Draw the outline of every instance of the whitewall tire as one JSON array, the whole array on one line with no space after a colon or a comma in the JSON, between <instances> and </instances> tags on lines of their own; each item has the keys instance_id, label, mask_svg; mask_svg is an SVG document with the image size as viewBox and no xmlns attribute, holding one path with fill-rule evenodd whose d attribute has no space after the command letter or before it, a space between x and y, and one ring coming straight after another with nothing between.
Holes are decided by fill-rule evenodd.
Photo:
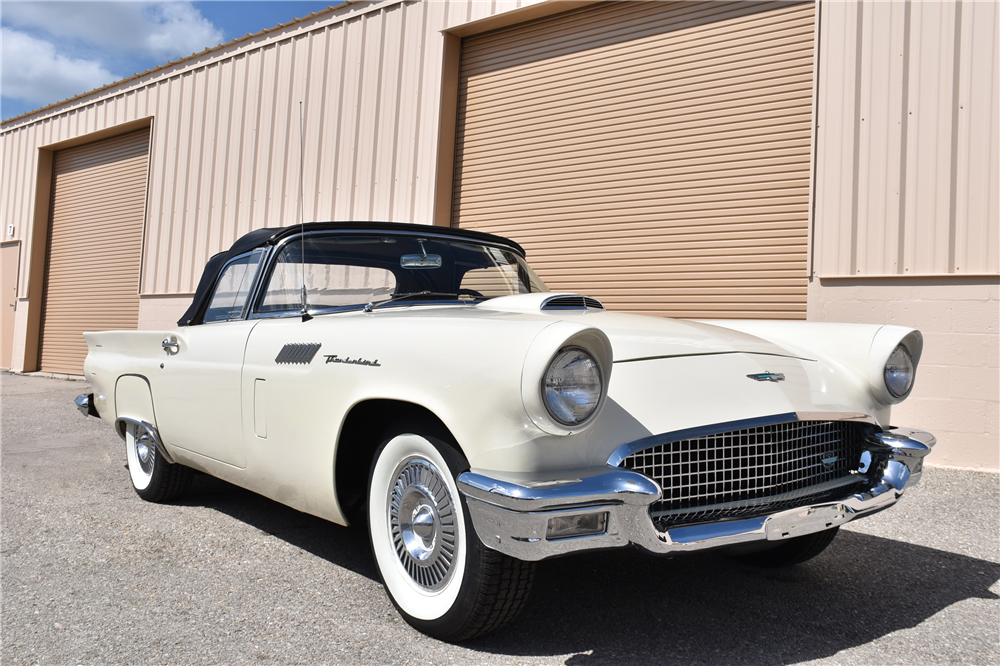
<instances>
[{"instance_id":1,"label":"whitewall tire","mask_svg":"<svg viewBox=\"0 0 1000 666\"><path fill-rule=\"evenodd\" d=\"M374 556L387 593L401 615L414 627L441 640L460 641L494 631L513 619L524 605L534 572L534 564L519 561L483 547L473 529L465 499L461 496L455 478L469 466L462 455L447 442L415 432L402 432L386 439L377 453L370 472L368 500L369 530Z\"/></svg>"},{"instance_id":2,"label":"whitewall tire","mask_svg":"<svg viewBox=\"0 0 1000 666\"><path fill-rule=\"evenodd\" d=\"M371 486L373 490L369 509L371 536L375 556L386 587L401 610L416 619L433 620L441 618L454 605L465 574L464 553L468 546L463 513L456 484L443 457L428 440L414 434L403 434L387 442L373 468ZM410 507L416 518L408 522L399 512Z\"/></svg>"},{"instance_id":3,"label":"whitewall tire","mask_svg":"<svg viewBox=\"0 0 1000 666\"><path fill-rule=\"evenodd\" d=\"M129 474L133 487L138 495L145 500L158 503L170 501L183 495L190 487L194 471L179 464L168 463L157 450L152 435L143 426L128 421L125 425L125 440Z\"/></svg>"},{"instance_id":4,"label":"whitewall tire","mask_svg":"<svg viewBox=\"0 0 1000 666\"><path fill-rule=\"evenodd\" d=\"M126 444L129 474L134 488L138 493L147 489L151 482L157 453L153 444L150 440L149 436L141 426L129 422L126 427Z\"/></svg>"}]
</instances>

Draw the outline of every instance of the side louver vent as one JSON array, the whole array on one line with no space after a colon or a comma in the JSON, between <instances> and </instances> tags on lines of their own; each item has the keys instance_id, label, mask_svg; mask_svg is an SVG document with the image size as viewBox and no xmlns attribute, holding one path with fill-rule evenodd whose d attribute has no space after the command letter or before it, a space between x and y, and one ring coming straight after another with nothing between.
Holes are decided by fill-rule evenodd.
<instances>
[{"instance_id":1,"label":"side louver vent","mask_svg":"<svg viewBox=\"0 0 1000 666\"><path fill-rule=\"evenodd\" d=\"M603 310L605 309L602 303L596 299L590 297L579 295L562 295L551 297L543 302L540 309L543 311L558 310L585 310L590 309Z\"/></svg>"},{"instance_id":2,"label":"side louver vent","mask_svg":"<svg viewBox=\"0 0 1000 666\"><path fill-rule=\"evenodd\" d=\"M283 347L275 359L275 363L280 364L309 364L321 346L321 343L289 343Z\"/></svg>"}]
</instances>

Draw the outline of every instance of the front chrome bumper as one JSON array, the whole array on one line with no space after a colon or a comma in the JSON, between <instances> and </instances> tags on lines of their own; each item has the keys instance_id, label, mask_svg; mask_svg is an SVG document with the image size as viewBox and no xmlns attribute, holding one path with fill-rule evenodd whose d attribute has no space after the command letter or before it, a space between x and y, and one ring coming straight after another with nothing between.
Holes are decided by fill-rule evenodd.
<instances>
[{"instance_id":1,"label":"front chrome bumper","mask_svg":"<svg viewBox=\"0 0 1000 666\"><path fill-rule=\"evenodd\" d=\"M488 547L522 560L533 561L578 551L635 545L657 554L701 550L761 540L777 541L829 529L887 508L900 498L905 488L914 486L921 476L923 460L937 440L928 432L899 428L882 432L878 437L891 452L880 480L865 492L853 494L838 501L806 506L753 518L687 526L660 531L649 516L649 505L660 499L661 489L654 480L631 470L608 466L576 470L558 479L548 475L487 475L473 470L459 475L459 488L465 496L478 537ZM589 514L606 514L603 531L592 535L555 538L547 537L551 520Z\"/></svg>"}]
</instances>

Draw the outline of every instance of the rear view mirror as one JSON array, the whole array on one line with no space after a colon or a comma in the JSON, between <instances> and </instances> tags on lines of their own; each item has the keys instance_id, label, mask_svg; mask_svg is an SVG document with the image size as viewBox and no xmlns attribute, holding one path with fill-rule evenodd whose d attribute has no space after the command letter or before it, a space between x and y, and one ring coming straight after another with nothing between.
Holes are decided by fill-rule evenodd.
<instances>
[{"instance_id":1,"label":"rear view mirror","mask_svg":"<svg viewBox=\"0 0 1000 666\"><path fill-rule=\"evenodd\" d=\"M442 267L442 259L440 255L432 254L410 254L401 256L401 267L411 269L433 269Z\"/></svg>"}]
</instances>

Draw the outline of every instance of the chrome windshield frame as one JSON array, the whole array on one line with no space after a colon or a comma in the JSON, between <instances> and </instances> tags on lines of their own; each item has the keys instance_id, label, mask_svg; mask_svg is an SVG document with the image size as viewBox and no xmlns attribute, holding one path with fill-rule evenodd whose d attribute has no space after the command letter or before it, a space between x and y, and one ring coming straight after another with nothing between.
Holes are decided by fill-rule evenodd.
<instances>
[{"instance_id":1,"label":"chrome windshield frame","mask_svg":"<svg viewBox=\"0 0 1000 666\"><path fill-rule=\"evenodd\" d=\"M402 230L384 231L359 228L355 229L348 228L333 230L313 230L289 235L268 248L261 261L261 267L258 271L244 313L245 320L299 317L303 314L301 308L262 313L257 311L273 269L277 257L286 245L294 241L312 236L330 237L349 235L362 235L379 237L402 236L439 239L447 242L495 248L511 252L527 265L525 254L514 247L509 245L456 237L447 234L430 232L423 229L416 231ZM324 314L334 314L363 311L367 303L336 306L307 309L307 315L314 316ZM402 301L399 306L428 305L456 305L468 307L483 301L465 302L467 301L430 299L419 301Z\"/></svg>"}]
</instances>

